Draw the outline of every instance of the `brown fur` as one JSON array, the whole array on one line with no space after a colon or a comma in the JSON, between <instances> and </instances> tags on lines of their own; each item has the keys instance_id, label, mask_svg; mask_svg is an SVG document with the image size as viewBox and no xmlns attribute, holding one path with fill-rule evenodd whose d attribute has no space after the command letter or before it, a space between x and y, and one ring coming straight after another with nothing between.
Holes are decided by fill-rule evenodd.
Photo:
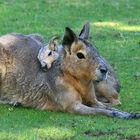
<instances>
[{"instance_id":1,"label":"brown fur","mask_svg":"<svg viewBox=\"0 0 140 140\"><path fill-rule=\"evenodd\" d=\"M86 37L80 39L75 35L71 29L67 28L66 29L62 44L64 48L60 56L50 69L45 72L43 72L37 59L38 53L43 44L34 38L25 35L17 34L13 34L4 36L0 38L0 54L2 54L0 57L1 75L4 75L1 79L0 86L0 100L2 103L6 103L15 105L19 103L23 106L31 107L43 110L58 110L81 114L103 114L109 116L114 116L122 118L140 117L140 115L133 115L129 113L122 112L112 108L108 108L96 99L94 86L93 82L100 81L104 80L107 71L106 67L90 43L86 39ZM88 28L88 24L86 24L83 31L86 35L86 29ZM7 68L6 69L5 73L3 74L3 67ZM80 50L75 48L80 48ZM85 73L88 71L88 74Z\"/></svg>"},{"instance_id":2,"label":"brown fur","mask_svg":"<svg viewBox=\"0 0 140 140\"><path fill-rule=\"evenodd\" d=\"M99 68L98 63L94 62L91 57L91 53L90 48L86 48L86 45L79 40L77 43L73 42L71 46L71 55L67 48L62 52L61 60L63 56L63 59L61 63L60 68L63 73L63 76L60 76L59 71L55 67L51 70L45 73L40 69L39 64L36 57L40 48L41 43L40 43L31 37L18 34L10 34L12 35L7 35L0 38L1 45L0 50L1 54L0 60L0 64L3 65L1 69L1 73L6 76L2 76L1 85L1 100L11 104L15 104L20 103L24 106L29 106L38 108L43 109L49 109L53 108L62 110L67 108L73 102L77 99L81 101L86 104L89 102L92 104L95 104L104 107L104 105L96 100L95 92L94 91L93 84L90 80L98 80L102 79L102 75ZM84 60L79 60L76 55L77 51L82 53L88 58ZM60 94L56 93L55 92L59 86L62 87ZM56 96L56 100L58 100L59 103L51 102L51 98L54 98ZM49 79L54 80L53 86ZM67 96L70 96L69 103L67 100ZM53 92L50 97L48 96L51 91ZM96 76L96 70L99 72ZM55 73L58 73L58 76L55 76ZM62 98L62 101L58 99L57 98ZM6 69L6 72L2 72L2 71ZM55 72L51 72L54 68ZM72 92L68 92L65 91L69 90ZM66 94L62 95L64 91ZM48 95L45 97L46 92ZM57 96L53 94L57 94L59 95ZM62 82L60 85L60 80ZM92 96L94 98L89 98ZM55 85L58 84L58 86Z\"/></svg>"},{"instance_id":3,"label":"brown fur","mask_svg":"<svg viewBox=\"0 0 140 140\"><path fill-rule=\"evenodd\" d=\"M108 69L108 73L107 80L99 82L95 82L94 84L96 92L95 90L95 92L98 99L99 100L102 102L108 102L114 105L120 105L121 103L119 99L119 91L120 85L116 77L116 75L113 69L103 57L101 57L102 60L105 64ZM54 46L53 44L57 44L55 43L58 41L51 39L48 45L44 47L39 51L38 58L44 70L47 69L51 68L52 63L56 60L61 53L58 49L61 49L62 46L58 45L58 44ZM75 53L79 51L83 53L84 54L86 54L84 47L80 47L85 45L80 41L75 44L71 44L74 49L73 48L73 52L75 52ZM90 72L92 70L88 69L83 73L84 78L89 77L87 76L91 77ZM66 61L66 66L69 65L69 59L72 59L70 58L69 57L67 63ZM81 88L78 86L77 90L79 90ZM73 57L73 55L68 56L71 57ZM89 65L87 60L87 63L85 64ZM51 55L47 55L50 53L51 53ZM72 85L76 85L75 83ZM81 73L81 71L78 72ZM53 47L48 47L51 46ZM55 51L54 49L55 46ZM100 57L99 55L98 57ZM78 65L80 65L79 63ZM46 65L46 67L44 66ZM85 67L87 67L86 65ZM82 90L84 90L83 88ZM74 45L74 48L73 46ZM45 65L44 64L45 62Z\"/></svg>"}]
</instances>

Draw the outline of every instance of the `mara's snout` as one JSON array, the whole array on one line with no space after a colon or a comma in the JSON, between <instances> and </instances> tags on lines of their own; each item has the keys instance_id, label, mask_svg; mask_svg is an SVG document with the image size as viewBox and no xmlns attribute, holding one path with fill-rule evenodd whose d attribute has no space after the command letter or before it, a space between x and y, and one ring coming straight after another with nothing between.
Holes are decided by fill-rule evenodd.
<instances>
[{"instance_id":1,"label":"mara's snout","mask_svg":"<svg viewBox=\"0 0 140 140\"><path fill-rule=\"evenodd\" d=\"M99 81L97 82L102 81L107 79L107 74L108 70L106 66L103 64L99 64L99 65L96 69L97 80L95 81Z\"/></svg>"}]
</instances>

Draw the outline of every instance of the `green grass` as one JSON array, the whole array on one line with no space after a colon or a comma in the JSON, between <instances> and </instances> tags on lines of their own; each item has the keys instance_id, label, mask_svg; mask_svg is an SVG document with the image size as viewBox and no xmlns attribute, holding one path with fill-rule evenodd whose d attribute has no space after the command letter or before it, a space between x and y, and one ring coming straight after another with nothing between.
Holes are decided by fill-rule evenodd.
<instances>
[{"instance_id":1,"label":"green grass","mask_svg":"<svg viewBox=\"0 0 140 140\"><path fill-rule=\"evenodd\" d=\"M65 26L69 26L78 33L87 19L91 24L91 42L95 43L100 52L114 67L121 82L122 87L120 95L122 103L122 105L119 109L132 112L140 112L140 4L140 0L68 0L0 0L0 35L12 32L18 32L27 34L36 32L42 34L46 41L52 36L58 34L63 35ZM44 112L33 109L21 108L17 108L6 105L0 105L0 140L32 140L63 139L88 140L97 139L101 140L132 139L140 139L140 120L124 120L102 116L82 116L59 112Z\"/></svg>"}]
</instances>

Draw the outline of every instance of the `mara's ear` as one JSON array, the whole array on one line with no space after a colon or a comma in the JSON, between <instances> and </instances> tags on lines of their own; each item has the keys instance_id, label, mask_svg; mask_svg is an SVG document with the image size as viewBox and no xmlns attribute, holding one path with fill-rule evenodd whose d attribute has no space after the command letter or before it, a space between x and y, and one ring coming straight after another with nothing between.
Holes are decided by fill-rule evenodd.
<instances>
[{"instance_id":1,"label":"mara's ear","mask_svg":"<svg viewBox=\"0 0 140 140\"><path fill-rule=\"evenodd\" d=\"M89 36L90 27L90 23L88 21L83 27L83 28L80 33L79 36L81 39L84 39L88 40Z\"/></svg>"},{"instance_id":2,"label":"mara's ear","mask_svg":"<svg viewBox=\"0 0 140 140\"><path fill-rule=\"evenodd\" d=\"M49 49L52 51L57 51L58 47L57 49L58 45L58 41L60 37L59 36L55 36L51 38L48 44Z\"/></svg>"},{"instance_id":3,"label":"mara's ear","mask_svg":"<svg viewBox=\"0 0 140 140\"><path fill-rule=\"evenodd\" d=\"M50 40L49 42L53 41L51 42L55 41L58 41L60 38L60 36L53 36Z\"/></svg>"},{"instance_id":4,"label":"mara's ear","mask_svg":"<svg viewBox=\"0 0 140 140\"><path fill-rule=\"evenodd\" d=\"M65 28L65 33L62 41L62 45L66 48L64 49L69 52L70 55L71 53L71 46L73 42L77 42L78 39L75 33L68 27Z\"/></svg>"},{"instance_id":5,"label":"mara's ear","mask_svg":"<svg viewBox=\"0 0 140 140\"><path fill-rule=\"evenodd\" d=\"M70 51L70 47L73 42L78 40L78 39L75 33L68 27L65 28L65 33L62 41L62 45L65 47L68 47L68 51Z\"/></svg>"}]
</instances>

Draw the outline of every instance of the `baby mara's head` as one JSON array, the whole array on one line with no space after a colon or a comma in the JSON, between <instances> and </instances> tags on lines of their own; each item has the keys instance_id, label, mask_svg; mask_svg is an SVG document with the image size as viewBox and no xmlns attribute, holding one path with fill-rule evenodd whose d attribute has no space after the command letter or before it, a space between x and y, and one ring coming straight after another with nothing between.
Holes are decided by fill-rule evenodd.
<instances>
[{"instance_id":1,"label":"baby mara's head","mask_svg":"<svg viewBox=\"0 0 140 140\"><path fill-rule=\"evenodd\" d=\"M38 56L37 56L39 61L40 61L42 68L46 69L44 70L51 68L53 62L59 57L58 46L58 39L60 38L56 37L53 37L49 42L48 44L42 47L39 51Z\"/></svg>"}]
</instances>

